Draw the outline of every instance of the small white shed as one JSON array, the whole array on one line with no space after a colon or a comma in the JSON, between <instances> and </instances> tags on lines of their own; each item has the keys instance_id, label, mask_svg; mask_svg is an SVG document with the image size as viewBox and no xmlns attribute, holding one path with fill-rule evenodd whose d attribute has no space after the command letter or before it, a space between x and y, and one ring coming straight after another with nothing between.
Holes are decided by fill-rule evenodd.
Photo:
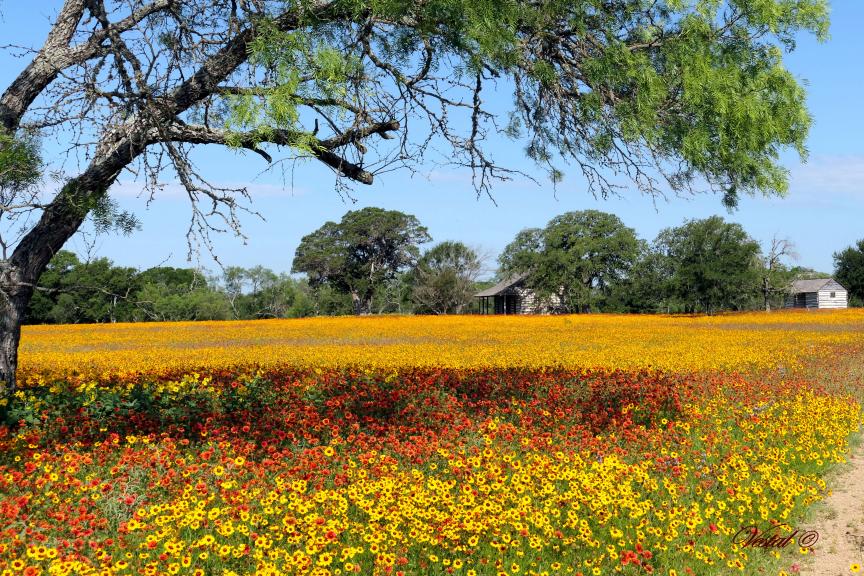
<instances>
[{"instance_id":1,"label":"small white shed","mask_svg":"<svg viewBox=\"0 0 864 576\"><path fill-rule=\"evenodd\" d=\"M789 296L786 303L786 307L816 309L839 309L848 307L848 294L846 289L833 278L818 278L820 279L798 280L793 282L791 288Z\"/></svg>"}]
</instances>

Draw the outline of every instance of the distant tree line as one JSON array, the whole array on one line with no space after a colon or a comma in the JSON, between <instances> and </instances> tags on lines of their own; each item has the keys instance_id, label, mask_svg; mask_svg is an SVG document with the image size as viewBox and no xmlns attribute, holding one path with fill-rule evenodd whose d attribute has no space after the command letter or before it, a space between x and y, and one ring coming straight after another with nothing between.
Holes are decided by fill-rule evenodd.
<instances>
[{"instance_id":1,"label":"distant tree line","mask_svg":"<svg viewBox=\"0 0 864 576\"><path fill-rule=\"evenodd\" d=\"M27 323L82 323L241 319L305 316L315 312L314 304L310 300L306 283L284 274L280 275L260 266L247 269L228 267L218 276L206 276L197 270L171 267L157 267L139 271L133 268L116 266L105 257L83 262L73 253L61 250L52 260L41 280L27 312Z\"/></svg>"},{"instance_id":2,"label":"distant tree line","mask_svg":"<svg viewBox=\"0 0 864 576\"><path fill-rule=\"evenodd\" d=\"M413 215L373 207L347 213L339 223L328 222L302 239L292 263L292 272L305 274L302 278L261 267L227 267L213 275L191 269L162 266L143 270L115 265L105 257L83 261L70 251L56 253L42 277L27 312L27 323L79 323L284 318L327 315L400 313L453 314L478 312L474 294L495 281L480 281L482 258L464 243L446 240L421 253L420 245L432 241L427 231ZM546 227L521 230L499 257L498 281L522 274L528 287L555 312L713 313L725 310L769 309L783 306L792 279L829 275L791 265L796 256L791 242L776 238L764 249L741 226L716 216L662 230L651 243L641 239L614 214L590 210L566 213L552 219ZM835 278L850 291L850 304L864 304L864 244L864 239L835 255Z\"/></svg>"},{"instance_id":3,"label":"distant tree line","mask_svg":"<svg viewBox=\"0 0 864 576\"><path fill-rule=\"evenodd\" d=\"M404 313L450 314L475 311L474 293L490 283L478 282L482 261L475 251L459 242L442 242L421 255L418 245L432 240L414 216L373 208L350 212L338 224L329 222L302 240L294 259L292 271L306 273L300 278L263 267L227 267L212 275L193 269L162 266L140 271L135 268L116 266L106 257L83 261L67 250L56 254L43 275L27 312L27 324L288 318L321 315Z\"/></svg>"},{"instance_id":4,"label":"distant tree line","mask_svg":"<svg viewBox=\"0 0 864 576\"><path fill-rule=\"evenodd\" d=\"M553 218L545 228L521 230L499 257L499 278L523 275L527 286L553 311L561 313L589 312L682 313L706 313L775 308L784 306L792 280L832 276L828 274L791 265L796 256L792 242L776 237L764 248L738 224L727 222L719 216L685 221L681 226L663 229L651 243L641 239L615 215L593 210L566 213ZM835 255L835 278L850 291L850 304L860 304L864 295L864 240Z\"/></svg>"}]
</instances>

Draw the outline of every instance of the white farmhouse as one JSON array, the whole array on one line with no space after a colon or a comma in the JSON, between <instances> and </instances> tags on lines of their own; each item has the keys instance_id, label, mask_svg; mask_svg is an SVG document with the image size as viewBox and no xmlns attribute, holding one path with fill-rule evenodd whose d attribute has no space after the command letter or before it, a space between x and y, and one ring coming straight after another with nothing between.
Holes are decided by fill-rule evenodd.
<instances>
[{"instance_id":1,"label":"white farmhouse","mask_svg":"<svg viewBox=\"0 0 864 576\"><path fill-rule=\"evenodd\" d=\"M791 308L826 309L848 308L848 294L846 289L833 278L818 278L820 279L798 280L793 282L785 306Z\"/></svg>"}]
</instances>

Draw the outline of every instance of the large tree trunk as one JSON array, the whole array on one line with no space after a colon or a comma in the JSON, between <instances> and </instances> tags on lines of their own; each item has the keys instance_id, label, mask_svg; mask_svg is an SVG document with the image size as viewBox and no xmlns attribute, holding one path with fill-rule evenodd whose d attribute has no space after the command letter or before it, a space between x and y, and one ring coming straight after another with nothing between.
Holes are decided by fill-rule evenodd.
<instances>
[{"instance_id":1,"label":"large tree trunk","mask_svg":"<svg viewBox=\"0 0 864 576\"><path fill-rule=\"evenodd\" d=\"M358 291L352 291L351 294L355 315L370 315L372 311L372 298L365 295L361 295Z\"/></svg>"},{"instance_id":2,"label":"large tree trunk","mask_svg":"<svg viewBox=\"0 0 864 576\"><path fill-rule=\"evenodd\" d=\"M80 190L82 182L95 182L99 184L89 186L84 190L96 190L103 194L114 180L117 170L111 170L106 177L104 164L94 161L84 175L66 184L52 203L46 208L37 224L22 238L9 260L0 260L0 399L6 399L6 406L0 415L4 417L15 390L18 346L20 339L21 324L39 278L53 256L78 229L88 212L76 206L70 198ZM116 153L107 160L118 160Z\"/></svg>"},{"instance_id":3,"label":"large tree trunk","mask_svg":"<svg viewBox=\"0 0 864 576\"><path fill-rule=\"evenodd\" d=\"M7 261L0 261L0 399L6 400L0 408L0 422L6 421L10 402L16 387L16 377L18 353L18 345L20 340L21 326L26 309L33 292L33 288L21 281L20 272Z\"/></svg>"}]
</instances>

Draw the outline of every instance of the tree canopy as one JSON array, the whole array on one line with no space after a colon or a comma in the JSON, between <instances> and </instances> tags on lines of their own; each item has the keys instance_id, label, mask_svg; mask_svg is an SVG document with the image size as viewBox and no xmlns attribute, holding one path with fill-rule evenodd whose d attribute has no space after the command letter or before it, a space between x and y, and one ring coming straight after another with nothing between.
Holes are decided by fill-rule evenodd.
<instances>
[{"instance_id":1,"label":"tree canopy","mask_svg":"<svg viewBox=\"0 0 864 576\"><path fill-rule=\"evenodd\" d=\"M367 314L371 312L372 301L376 288L395 278L397 273L414 265L419 255L419 244L432 240L425 229L414 216L395 211L371 207L346 213L339 223L328 222L312 233L303 237L294 257L291 271L307 273L312 287L327 285L343 293L350 294L357 314Z\"/></svg>"},{"instance_id":2,"label":"tree canopy","mask_svg":"<svg viewBox=\"0 0 864 576\"><path fill-rule=\"evenodd\" d=\"M412 273L412 298L417 313L447 314L460 313L471 306L476 288L476 282L481 269L481 262L476 252L461 242L445 241L437 245L422 255Z\"/></svg>"},{"instance_id":3,"label":"tree canopy","mask_svg":"<svg viewBox=\"0 0 864 576\"><path fill-rule=\"evenodd\" d=\"M699 0L647 2L643 0L589 1L445 0L420 2L402 1L310 2L300 17L301 26L287 30L271 19L251 44L253 65L271 73L253 90L233 92L231 125L258 141L268 141L274 130L284 130L292 145L312 151L315 146L304 126L301 108L311 99L334 111L328 121L352 127L371 110L387 110L371 128L408 126L416 116L431 121L431 135L448 142L453 162L473 169L478 190L488 190L491 181L509 174L507 166L496 166L482 144L495 119L482 105L484 93L502 86L514 96L506 133L524 138L528 156L547 168L553 181L562 178L556 157L574 161L595 193L605 195L618 189L606 171L625 173L645 192L661 194L658 178L676 193L702 186L722 194L724 204L735 206L741 193L784 193L787 185L787 171L778 163L778 151L787 145L805 156L804 142L811 121L804 105L804 91L783 65L781 49L791 50L801 29L825 39L828 27L828 6L824 0L768 0L764 2ZM402 139L402 156L424 151L428 140L418 146Z\"/></svg>"},{"instance_id":4,"label":"tree canopy","mask_svg":"<svg viewBox=\"0 0 864 576\"><path fill-rule=\"evenodd\" d=\"M860 239L854 244L834 254L835 270L835 279L843 285L848 291L850 301L858 305L864 305L864 239Z\"/></svg>"},{"instance_id":5,"label":"tree canopy","mask_svg":"<svg viewBox=\"0 0 864 576\"><path fill-rule=\"evenodd\" d=\"M686 311L712 313L722 310L735 310L749 307L760 288L759 259L760 247L739 224L726 222L719 215L700 220L691 220L678 227L662 230L655 242L657 249L669 259L671 271L668 287L669 293Z\"/></svg>"},{"instance_id":6,"label":"tree canopy","mask_svg":"<svg viewBox=\"0 0 864 576\"><path fill-rule=\"evenodd\" d=\"M649 313L656 312L715 313L720 311L778 307L785 304L793 280L819 274L789 265L789 260L797 257L791 241L775 237L764 249L739 224L727 222L719 216L685 222L680 226L662 230L651 244L641 239L615 215L593 210L561 214L542 229L534 228L520 231L499 257L501 277L523 276L525 285L541 298L542 307L554 312L596 311Z\"/></svg>"},{"instance_id":7,"label":"tree canopy","mask_svg":"<svg viewBox=\"0 0 864 576\"><path fill-rule=\"evenodd\" d=\"M138 290L141 284L136 270L125 267L115 267L107 258L99 258L82 263L75 254L64 250L55 256L40 279L39 290L34 295L27 313L27 322L32 323L91 323L121 321L128 320L132 314L131 295Z\"/></svg>"},{"instance_id":8,"label":"tree canopy","mask_svg":"<svg viewBox=\"0 0 864 576\"><path fill-rule=\"evenodd\" d=\"M505 274L526 274L526 284L555 308L562 312L590 311L599 298L608 297L612 287L627 276L639 254L640 243L634 230L625 226L616 215L595 210L565 213L552 219L543 230L531 229L521 231L513 242L506 247L499 260Z\"/></svg>"},{"instance_id":9,"label":"tree canopy","mask_svg":"<svg viewBox=\"0 0 864 576\"><path fill-rule=\"evenodd\" d=\"M41 278L26 314L26 322L30 324L59 323L84 323L247 319L300 317L315 314L350 313L350 309L335 302L326 294L313 294L304 280L295 279L286 274L278 274L262 266L243 267L227 266L218 276L210 276L197 269L160 266L141 271L129 267L117 266L105 257L82 261L76 254L63 250L53 258Z\"/></svg>"}]
</instances>

